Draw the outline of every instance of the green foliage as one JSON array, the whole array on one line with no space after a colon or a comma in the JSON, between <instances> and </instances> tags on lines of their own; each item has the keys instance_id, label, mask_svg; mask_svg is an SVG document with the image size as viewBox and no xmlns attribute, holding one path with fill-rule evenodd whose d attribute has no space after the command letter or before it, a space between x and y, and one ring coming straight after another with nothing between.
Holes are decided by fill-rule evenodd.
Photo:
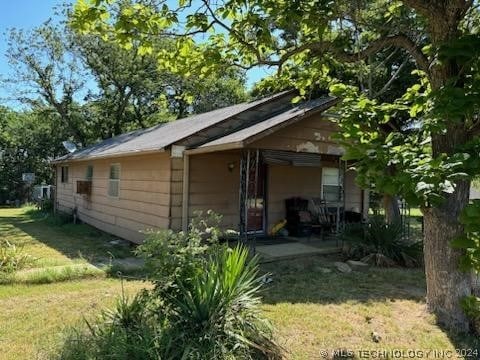
<instances>
[{"instance_id":1,"label":"green foliage","mask_svg":"<svg viewBox=\"0 0 480 360\"><path fill-rule=\"evenodd\" d=\"M203 272L205 266L208 260L208 255L215 251L219 244L219 238L221 234L219 227L221 216L209 210L205 215L201 212L197 212L190 224L187 232L176 232L172 230L160 230L147 233L144 243L137 248L136 253L145 260L145 266L153 280L156 290L160 296L166 295L171 296L178 293L178 287L179 281L191 280Z\"/></svg>"},{"instance_id":2,"label":"green foliage","mask_svg":"<svg viewBox=\"0 0 480 360\"><path fill-rule=\"evenodd\" d=\"M460 217L460 221L464 228L464 234L451 242L452 247L463 250L465 253L461 258L460 269L464 271L470 271L472 270L479 274L480 270L480 226L479 222L480 216L480 200L475 199L464 209Z\"/></svg>"},{"instance_id":3,"label":"green foliage","mask_svg":"<svg viewBox=\"0 0 480 360\"><path fill-rule=\"evenodd\" d=\"M461 299L461 306L463 310L467 316L471 321L474 329L479 336L480 332L480 298L474 295L470 295L465 297Z\"/></svg>"},{"instance_id":4,"label":"green foliage","mask_svg":"<svg viewBox=\"0 0 480 360\"><path fill-rule=\"evenodd\" d=\"M456 181L466 178L477 169L465 169L474 152L466 149L450 156L444 153L434 156L430 145L431 137L429 132L420 127L422 120L411 117L412 110L418 102L418 96L421 86L411 88L403 98L392 104L379 103L359 93L357 89L340 84L331 85L332 94L343 97L343 105L339 110L342 118L337 122L341 130L336 137L343 144L347 151L345 159L356 160L355 167L359 174L358 179L364 186L373 186L376 192L391 194L402 194L410 204L425 206L439 205L444 197L454 191ZM396 123L397 130L388 130L393 119ZM402 124L401 119L405 119Z\"/></svg>"},{"instance_id":5,"label":"green foliage","mask_svg":"<svg viewBox=\"0 0 480 360\"><path fill-rule=\"evenodd\" d=\"M480 320L480 298L479 298L475 296L469 296L462 299L461 304L467 316L473 320L476 321Z\"/></svg>"},{"instance_id":6,"label":"green foliage","mask_svg":"<svg viewBox=\"0 0 480 360\"><path fill-rule=\"evenodd\" d=\"M147 304L144 297L140 294L129 301L127 297L123 296L118 300L114 309L110 310L104 310L96 321L92 323L87 321L87 328L82 330L73 328L69 329L66 334L64 344L56 355L58 359L81 360L94 359L135 359L142 360L163 358L157 350L162 341L163 333L158 331L162 331L162 324L156 323L157 317L147 318L148 313L146 309Z\"/></svg>"},{"instance_id":7,"label":"green foliage","mask_svg":"<svg viewBox=\"0 0 480 360\"><path fill-rule=\"evenodd\" d=\"M405 239L402 224L388 224L380 217L375 217L366 224L354 224L348 225L342 234L343 239L351 246L347 255L356 259L378 266L393 266L397 265L409 267L417 266L421 264L422 252L422 243Z\"/></svg>"},{"instance_id":8,"label":"green foliage","mask_svg":"<svg viewBox=\"0 0 480 360\"><path fill-rule=\"evenodd\" d=\"M14 75L5 81L14 99L27 106L35 116L39 116L45 124L36 124L34 129L53 128L49 133L50 138L43 139L43 133L36 135L33 141L45 141L41 144L29 144L26 148L24 139L17 139L13 146L33 151L41 147L56 148L55 152L39 152L44 161L64 153L61 142L68 139L82 146L126 132L187 116L191 114L207 111L247 100L245 89L245 77L243 71L223 68L199 78L190 74L176 72L174 66L159 67L159 53L175 54L176 41L168 36L152 36L145 40L148 44L124 41L116 42L102 34L83 33L71 28L69 21L70 5L60 12L64 17L58 26L49 21L30 30L12 29L8 32L8 44L6 55ZM127 26L131 12L128 7L136 1L122 1L123 6L118 15L121 22ZM145 6L144 11L138 8L142 18L152 15ZM105 20L102 12L93 12ZM15 160L22 161L20 153ZM140 16L134 21L139 24ZM131 39L126 33L124 38Z\"/></svg>"},{"instance_id":9,"label":"green foliage","mask_svg":"<svg viewBox=\"0 0 480 360\"><path fill-rule=\"evenodd\" d=\"M23 201L27 199L30 189L22 180L22 173L35 173L37 183L53 183L52 172L49 159L60 155L64 151L61 142L67 137L57 117L40 112L15 112L2 107L0 111L0 204L4 204L7 200L12 201L17 199Z\"/></svg>"},{"instance_id":10,"label":"green foliage","mask_svg":"<svg viewBox=\"0 0 480 360\"><path fill-rule=\"evenodd\" d=\"M7 273L0 277L0 284L25 284L29 285L42 284L48 284L82 279L91 278L101 278L106 276L106 272L91 265L79 264L81 265L62 266L48 267L31 269L27 271L23 272ZM29 261L30 264L33 261Z\"/></svg>"},{"instance_id":11,"label":"green foliage","mask_svg":"<svg viewBox=\"0 0 480 360\"><path fill-rule=\"evenodd\" d=\"M9 242L5 240L0 240L0 274L9 274L19 270L33 263L35 259L29 255L24 253L22 248L17 247L16 245Z\"/></svg>"},{"instance_id":12,"label":"green foliage","mask_svg":"<svg viewBox=\"0 0 480 360\"><path fill-rule=\"evenodd\" d=\"M271 330L269 324L261 318L259 309L260 301L258 294L261 284L258 278L258 268L256 259L248 260L248 249L238 246L232 250L224 248L210 256L203 271L194 278L186 282L180 282L180 295L175 301L176 309L172 320L182 331L179 339L183 349L189 349L181 355L198 359L211 358L228 358L234 355L238 358L249 359L255 354L271 357L276 355L278 350L271 340Z\"/></svg>"},{"instance_id":13,"label":"green foliage","mask_svg":"<svg viewBox=\"0 0 480 360\"><path fill-rule=\"evenodd\" d=\"M175 277L179 291L175 296L166 294L160 297L157 291L144 291L130 301L124 297L119 300L114 310L104 311L94 323L87 322L87 329L73 329L67 334L67 338L58 355L62 359L166 359L227 359L240 358L244 359L279 358L279 350L271 339L271 330L269 324L262 318L258 308L259 304L258 293L261 283L257 278L258 268L256 260L248 260L248 251L240 246L234 249L220 247L210 254L203 270L196 279Z\"/></svg>"}]
</instances>

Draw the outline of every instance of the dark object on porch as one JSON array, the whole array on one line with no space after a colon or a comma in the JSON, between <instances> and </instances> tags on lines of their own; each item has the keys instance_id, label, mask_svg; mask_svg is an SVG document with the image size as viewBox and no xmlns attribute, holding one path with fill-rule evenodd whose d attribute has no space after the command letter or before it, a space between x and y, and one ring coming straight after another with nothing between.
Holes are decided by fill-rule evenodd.
<instances>
[{"instance_id":1,"label":"dark object on porch","mask_svg":"<svg viewBox=\"0 0 480 360\"><path fill-rule=\"evenodd\" d=\"M345 211L344 215L345 223L360 223L363 221L362 216L362 214L357 212L351 211Z\"/></svg>"},{"instance_id":2,"label":"dark object on porch","mask_svg":"<svg viewBox=\"0 0 480 360\"><path fill-rule=\"evenodd\" d=\"M313 224L312 226L314 230L318 229L323 239L324 230L331 232L337 227L337 213L330 211L327 205L325 200L318 198L311 198L309 201L310 212L312 213L313 219Z\"/></svg>"},{"instance_id":3,"label":"dark object on porch","mask_svg":"<svg viewBox=\"0 0 480 360\"><path fill-rule=\"evenodd\" d=\"M286 211L286 218L287 222L286 227L290 235L297 236L307 236L311 235L312 229L312 217L310 213L308 207L309 201L305 199L298 197L293 197L295 198L285 199Z\"/></svg>"}]
</instances>

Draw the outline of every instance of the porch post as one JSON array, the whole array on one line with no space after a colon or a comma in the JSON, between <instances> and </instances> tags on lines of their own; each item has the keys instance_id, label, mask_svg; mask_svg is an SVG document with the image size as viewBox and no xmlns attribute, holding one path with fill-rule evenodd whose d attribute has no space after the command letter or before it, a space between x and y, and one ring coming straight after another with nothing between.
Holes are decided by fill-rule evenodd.
<instances>
[{"instance_id":1,"label":"porch post","mask_svg":"<svg viewBox=\"0 0 480 360\"><path fill-rule=\"evenodd\" d=\"M183 161L183 173L182 196L182 231L186 232L188 229L188 225L189 203L189 184L190 186L189 177L189 155L184 152Z\"/></svg>"},{"instance_id":2,"label":"porch post","mask_svg":"<svg viewBox=\"0 0 480 360\"><path fill-rule=\"evenodd\" d=\"M250 158L249 150L243 150L241 156L240 166L240 170L239 203L239 214L240 218L239 225L240 238L243 239L246 235L246 231L248 224L247 216L248 186L248 173Z\"/></svg>"},{"instance_id":3,"label":"porch post","mask_svg":"<svg viewBox=\"0 0 480 360\"><path fill-rule=\"evenodd\" d=\"M259 161L259 151L260 150L256 149L255 160L255 168L254 189L254 199L255 203L254 204L255 212L257 211L258 207L257 201L258 187L258 181ZM254 255L256 252L256 230L254 230L253 237L253 249ZM262 225L265 226L266 224Z\"/></svg>"},{"instance_id":4,"label":"porch post","mask_svg":"<svg viewBox=\"0 0 480 360\"><path fill-rule=\"evenodd\" d=\"M257 148L254 155L250 149L246 149L242 154L240 170L240 192L239 197L240 201L240 222L239 226L240 232L240 237L246 244L248 240L249 213L250 205L257 209L258 177L260 156L260 152ZM255 253L256 241L256 235L253 231L253 247Z\"/></svg>"}]
</instances>

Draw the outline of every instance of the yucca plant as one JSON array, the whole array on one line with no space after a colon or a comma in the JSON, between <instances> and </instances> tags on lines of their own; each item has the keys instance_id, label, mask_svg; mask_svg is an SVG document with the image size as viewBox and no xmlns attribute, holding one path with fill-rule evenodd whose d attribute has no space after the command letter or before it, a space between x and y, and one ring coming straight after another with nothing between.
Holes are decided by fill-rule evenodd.
<instances>
[{"instance_id":1,"label":"yucca plant","mask_svg":"<svg viewBox=\"0 0 480 360\"><path fill-rule=\"evenodd\" d=\"M230 359L275 359L280 357L280 349L272 340L272 330L270 324L262 318L259 307L260 303L259 292L262 284L259 279L257 258L250 258L248 250L241 246L231 249L226 245L219 244L218 239L219 230L210 221L199 220L191 223L188 233L175 233L171 231L151 233L147 240L138 250L138 254L145 258L155 287L145 291L131 301L122 298L113 310L103 312L98 321L88 325L87 330L72 332L73 341L67 341L57 356L63 360L98 359L140 359L144 360L209 359L225 360ZM212 213L208 213L207 220L212 218ZM213 216L214 224L218 217Z\"/></svg>"},{"instance_id":2,"label":"yucca plant","mask_svg":"<svg viewBox=\"0 0 480 360\"><path fill-rule=\"evenodd\" d=\"M244 247L238 246L232 250L225 246L209 257L206 269L190 282L179 284L180 296L173 299L176 305L176 310L173 320L176 326L182 329L182 340L185 344L181 357L194 358L226 358L228 354L247 359L260 355L269 358L276 358L279 353L279 348L271 339L271 328L268 322L261 318L259 311L260 299L258 295L261 285L258 275L258 265L257 258L248 259L249 255L248 250Z\"/></svg>"},{"instance_id":3,"label":"yucca plant","mask_svg":"<svg viewBox=\"0 0 480 360\"><path fill-rule=\"evenodd\" d=\"M405 238L403 229L400 223L387 224L382 218L372 218L368 224L353 224L346 228L342 235L343 240L350 244L349 256L377 266L393 266L398 265L410 267L417 266L421 263L422 251L423 246L421 241L412 241Z\"/></svg>"},{"instance_id":4,"label":"yucca plant","mask_svg":"<svg viewBox=\"0 0 480 360\"><path fill-rule=\"evenodd\" d=\"M128 360L147 360L162 359L162 348L159 344L162 340L164 325L155 321L158 320L149 312L144 292L130 300L124 296L119 299L113 309L103 311L95 322L86 321L87 328L80 329L72 328L67 331L65 343L53 357L64 360L80 360L103 359Z\"/></svg>"}]
</instances>

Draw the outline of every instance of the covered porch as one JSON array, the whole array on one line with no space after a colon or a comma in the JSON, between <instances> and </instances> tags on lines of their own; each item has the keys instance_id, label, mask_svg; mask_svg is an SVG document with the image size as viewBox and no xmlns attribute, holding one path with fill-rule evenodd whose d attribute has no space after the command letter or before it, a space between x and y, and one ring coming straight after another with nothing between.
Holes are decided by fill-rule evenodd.
<instances>
[{"instance_id":1,"label":"covered porch","mask_svg":"<svg viewBox=\"0 0 480 360\"><path fill-rule=\"evenodd\" d=\"M189 155L189 191L188 204L189 218L193 217L196 211L211 209L223 216L222 228L238 231L240 241L247 244L256 252L267 258L291 254L320 253L337 249L342 245L337 236L346 222L361 221L365 215L361 212L367 207L365 203L365 194L354 182L355 174L338 155L282 151L266 149L246 148ZM298 203L291 206L292 201ZM315 202L317 207L311 206Z\"/></svg>"},{"instance_id":2,"label":"covered porch","mask_svg":"<svg viewBox=\"0 0 480 360\"><path fill-rule=\"evenodd\" d=\"M344 150L330 137L336 130L336 125L321 114L324 109L324 103L320 102L299 110L283 112L279 115L208 142L195 148L185 151L184 166L187 175L184 180L183 203L183 228L196 211L211 209L224 216L222 226L226 229L232 229L238 231L240 240L250 245L256 251L263 246L279 246L290 249L294 243L298 248L307 247L312 251L319 248L337 248L341 245L335 237L347 222L363 220L368 210L368 194L355 184L355 173L341 158Z\"/></svg>"}]
</instances>

